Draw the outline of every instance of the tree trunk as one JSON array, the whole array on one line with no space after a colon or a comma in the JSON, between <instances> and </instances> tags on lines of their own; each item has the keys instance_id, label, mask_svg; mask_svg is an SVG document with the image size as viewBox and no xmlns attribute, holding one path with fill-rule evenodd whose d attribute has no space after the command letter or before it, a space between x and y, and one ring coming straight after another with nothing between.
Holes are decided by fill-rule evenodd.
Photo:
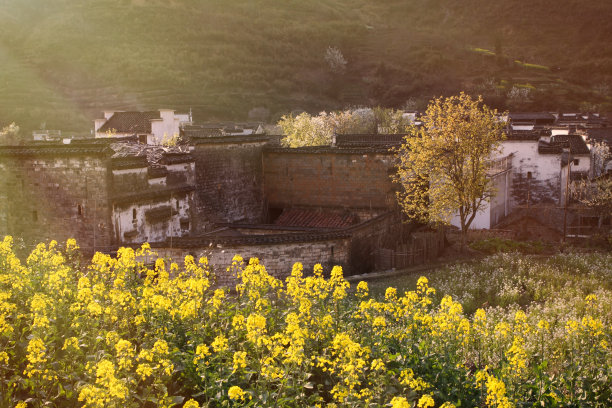
<instances>
[{"instance_id":1,"label":"tree trunk","mask_svg":"<svg viewBox=\"0 0 612 408\"><path fill-rule=\"evenodd\" d=\"M463 214L463 211L461 211L461 229L460 252L463 253L465 252L467 237L467 227L465 222L465 218Z\"/></svg>"}]
</instances>

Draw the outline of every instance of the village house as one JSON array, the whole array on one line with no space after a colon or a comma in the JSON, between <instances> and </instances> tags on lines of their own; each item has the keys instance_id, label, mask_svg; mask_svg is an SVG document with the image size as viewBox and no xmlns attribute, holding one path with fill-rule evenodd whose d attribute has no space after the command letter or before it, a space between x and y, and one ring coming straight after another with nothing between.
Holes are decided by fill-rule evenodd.
<instances>
[{"instance_id":1,"label":"village house","mask_svg":"<svg viewBox=\"0 0 612 408\"><path fill-rule=\"evenodd\" d=\"M175 115L171 109L151 112L105 112L105 119L95 120L96 138L37 140L21 146L0 146L0 167L5 175L0 202L0 233L21 236L27 246L43 240L76 238L85 252L116 250L120 246L150 242L159 254L180 261L185 255L208 256L212 265L224 271L234 254L261 258L271 273L280 278L290 272L292 262L300 258L308 270L316 263L343 265L347 274L383 268L404 267L435 258L444 245L443 237L403 218L396 201L397 186L389 178L395 171L394 147L403 142L404 134L335 135L331 146L281 148L279 136L262 134L260 126L194 125L188 115ZM558 209L564 206L568 182L587 177L592 167L589 140L606 139L600 128L583 129L560 123L553 114L511 115L506 139L489 172L497 193L476 218L471 228L494 228L520 210L544 207L557 211L549 223L558 228ZM180 133L183 144L172 147L162 145L164 134Z\"/></svg>"},{"instance_id":2,"label":"village house","mask_svg":"<svg viewBox=\"0 0 612 408\"><path fill-rule=\"evenodd\" d=\"M160 109L157 111L147 111L143 112L135 111L104 111L104 118L95 120L94 123L95 138L130 136L136 136L140 143L152 145L159 145L179 135L181 126L191 122L191 114L176 114L174 110L168 109Z\"/></svg>"}]
</instances>

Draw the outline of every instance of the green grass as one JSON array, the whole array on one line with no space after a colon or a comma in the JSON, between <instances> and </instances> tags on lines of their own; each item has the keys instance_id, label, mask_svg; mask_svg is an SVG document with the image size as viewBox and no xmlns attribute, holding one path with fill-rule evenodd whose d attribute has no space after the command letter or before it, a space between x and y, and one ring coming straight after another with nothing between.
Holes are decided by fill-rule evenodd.
<instances>
[{"instance_id":1,"label":"green grass","mask_svg":"<svg viewBox=\"0 0 612 408\"><path fill-rule=\"evenodd\" d=\"M368 0L314 0L309 2L264 0L171 0L86 0L80 1L6 0L0 12L0 124L16 121L26 132L46 122L47 127L86 132L102 109L152 109L170 107L185 111L191 109L199 120L245 119L251 108L263 105L271 111L271 121L297 108L314 112L360 104L375 104L398 107L414 96L423 108L431 97L463 90L476 93L481 80L521 77L522 83L538 83L544 73L551 84L562 78L559 92L537 85L540 96L522 109L543 109L552 103L558 108L578 106L583 100L602 105L610 101L592 91L594 85L612 80L610 65L612 58L612 22L604 16L612 14L612 2L585 3L567 0L562 8L551 0L536 0L527 6L519 0L501 1L468 0L461 2L416 0L375 2ZM348 62L344 75L331 73L323 58L328 46L338 47ZM498 108L506 109L506 100L494 93L484 95L487 102ZM510 65L481 55L492 55L497 43ZM580 30L558 30L569 25Z\"/></svg>"},{"instance_id":2,"label":"green grass","mask_svg":"<svg viewBox=\"0 0 612 408\"><path fill-rule=\"evenodd\" d=\"M459 264L426 272L375 280L368 282L372 295L382 298L387 287L396 287L400 293L414 288L418 279L422 275L428 277L430 286L437 289L439 298L448 294L461 303L467 313L473 313L477 308L515 305L521 307L541 303L559 296L583 298L587 295L602 290L608 292L612 291L612 255L608 253L582 254L561 254L545 258L515 253L493 255L481 261Z\"/></svg>"}]
</instances>

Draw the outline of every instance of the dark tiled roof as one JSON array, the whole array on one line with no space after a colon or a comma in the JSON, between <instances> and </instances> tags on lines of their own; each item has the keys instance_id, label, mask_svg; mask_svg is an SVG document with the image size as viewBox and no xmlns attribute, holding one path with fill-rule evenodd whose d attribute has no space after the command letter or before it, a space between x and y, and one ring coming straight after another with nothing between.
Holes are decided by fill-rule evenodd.
<instances>
[{"instance_id":1,"label":"dark tiled roof","mask_svg":"<svg viewBox=\"0 0 612 408\"><path fill-rule=\"evenodd\" d=\"M541 154L561 154L564 148L569 148L571 153L575 155L586 155L590 154L590 151L581 135L573 134L568 135L556 135L552 137L550 143L543 142L541 141L538 146L538 152Z\"/></svg>"},{"instance_id":2,"label":"dark tiled roof","mask_svg":"<svg viewBox=\"0 0 612 408\"><path fill-rule=\"evenodd\" d=\"M568 135L556 135L551 138L552 142L555 143L565 144L565 145L569 144L570 151L572 154L587 155L591 153L586 143L581 135L573 134Z\"/></svg>"},{"instance_id":3,"label":"dark tiled roof","mask_svg":"<svg viewBox=\"0 0 612 408\"><path fill-rule=\"evenodd\" d=\"M539 130L513 130L506 133L506 140L515 141L539 141L540 137L546 135L545 131Z\"/></svg>"},{"instance_id":4,"label":"dark tiled roof","mask_svg":"<svg viewBox=\"0 0 612 408\"><path fill-rule=\"evenodd\" d=\"M403 141L406 134L339 134L335 136L336 140L336 146L343 148L346 147L357 147L380 146L399 146Z\"/></svg>"},{"instance_id":5,"label":"dark tiled roof","mask_svg":"<svg viewBox=\"0 0 612 408\"><path fill-rule=\"evenodd\" d=\"M183 126L181 129L183 135L189 138L192 137L209 137L222 136L223 132L222 127L212 127L193 125L189 125L187 126Z\"/></svg>"},{"instance_id":6,"label":"dark tiled roof","mask_svg":"<svg viewBox=\"0 0 612 408\"><path fill-rule=\"evenodd\" d=\"M61 144L53 144L51 145L39 145L7 146L0 146L0 156L31 156L50 155L54 156L77 155L111 155L114 151L105 145L83 146L77 146L70 144L65 145Z\"/></svg>"},{"instance_id":7,"label":"dark tiled roof","mask_svg":"<svg viewBox=\"0 0 612 408\"><path fill-rule=\"evenodd\" d=\"M390 154L388 155L394 154L390 148L378 146L374 147L364 147L344 148L340 148L328 146L312 146L293 148L279 147L269 146L265 148L266 152L274 153L313 154L329 153L336 154Z\"/></svg>"},{"instance_id":8,"label":"dark tiled roof","mask_svg":"<svg viewBox=\"0 0 612 408\"><path fill-rule=\"evenodd\" d=\"M128 169L143 168L147 168L148 164L147 157L145 156L127 156L123 157L117 157L112 159L112 169Z\"/></svg>"},{"instance_id":9,"label":"dark tiled roof","mask_svg":"<svg viewBox=\"0 0 612 408\"><path fill-rule=\"evenodd\" d=\"M156 111L140 112L132 111L127 112L115 112L96 132L107 132L109 131L119 133L145 133L147 134L151 133L151 119L160 119L160 113Z\"/></svg>"},{"instance_id":10,"label":"dark tiled roof","mask_svg":"<svg viewBox=\"0 0 612 408\"><path fill-rule=\"evenodd\" d=\"M157 198L167 198L174 194L181 195L192 191L196 188L192 185L186 184L182 184L182 185L156 189L150 189L142 191L137 191L117 194L110 197L111 201L116 204L120 204L131 203L135 201L152 199Z\"/></svg>"},{"instance_id":11,"label":"dark tiled roof","mask_svg":"<svg viewBox=\"0 0 612 408\"><path fill-rule=\"evenodd\" d=\"M545 112L509 112L509 118L511 122L518 121L518 122L529 121L534 121L538 120L550 121L551 123L555 121L555 117L551 113Z\"/></svg>"},{"instance_id":12,"label":"dark tiled roof","mask_svg":"<svg viewBox=\"0 0 612 408\"><path fill-rule=\"evenodd\" d=\"M276 245L290 243L324 241L350 238L351 233L342 231L331 231L327 232L307 232L283 234L250 235L234 236L227 236L227 233L222 233L218 235L209 235L197 237L178 237L174 238L173 246L176 248L207 248L211 245L215 244L232 246L233 245ZM167 247L170 242L161 242L159 243L151 243L151 247Z\"/></svg>"},{"instance_id":13,"label":"dark tiled roof","mask_svg":"<svg viewBox=\"0 0 612 408\"><path fill-rule=\"evenodd\" d=\"M125 136L109 138L101 137L103 138L94 138L72 139L71 144L74 145L108 145L114 143L134 143L138 142L137 136Z\"/></svg>"},{"instance_id":14,"label":"dark tiled roof","mask_svg":"<svg viewBox=\"0 0 612 408\"><path fill-rule=\"evenodd\" d=\"M194 157L188 153L178 152L168 152L163 155L161 162L163 164L172 164L189 163L195 161Z\"/></svg>"},{"instance_id":15,"label":"dark tiled roof","mask_svg":"<svg viewBox=\"0 0 612 408\"><path fill-rule=\"evenodd\" d=\"M274 224L282 226L308 227L325 228L341 228L350 226L357 223L358 219L354 214L306 209L285 209L279 217L275 220Z\"/></svg>"},{"instance_id":16,"label":"dark tiled roof","mask_svg":"<svg viewBox=\"0 0 612 408\"><path fill-rule=\"evenodd\" d=\"M194 145L207 144L245 143L256 143L267 142L271 139L264 135L240 135L236 136L230 136L208 137L192 137L191 141Z\"/></svg>"},{"instance_id":17,"label":"dark tiled roof","mask_svg":"<svg viewBox=\"0 0 612 408\"><path fill-rule=\"evenodd\" d=\"M612 146L612 128L592 128L586 130L588 137L593 140L599 142L604 142L611 146Z\"/></svg>"}]
</instances>

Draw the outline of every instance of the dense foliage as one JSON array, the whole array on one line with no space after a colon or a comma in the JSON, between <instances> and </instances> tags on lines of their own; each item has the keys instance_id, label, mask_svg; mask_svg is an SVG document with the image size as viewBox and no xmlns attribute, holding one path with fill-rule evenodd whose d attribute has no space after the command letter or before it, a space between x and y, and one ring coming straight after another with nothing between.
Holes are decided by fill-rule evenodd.
<instances>
[{"instance_id":1,"label":"dense foliage","mask_svg":"<svg viewBox=\"0 0 612 408\"><path fill-rule=\"evenodd\" d=\"M342 111L322 112L314 116L304 112L297 115L284 115L278 123L286 137L282 141L284 146L292 147L332 145L334 134L366 134L379 133L392 134L405 133L410 123L410 119L404 116L404 111L377 107L373 109L369 108L355 109Z\"/></svg>"},{"instance_id":2,"label":"dense foliage","mask_svg":"<svg viewBox=\"0 0 612 408\"><path fill-rule=\"evenodd\" d=\"M366 104L399 107L414 96L421 110L432 97L464 90L471 94L484 94L487 104L502 109L529 110L582 109L610 110L612 75L611 19L612 4L606 1L552 0L473 0L453 1L431 0L323 0L279 2L275 0L80 0L4 0L0 12L0 127L14 121L28 133L45 121L48 129L88 131L102 109L155 109L166 107L188 111L191 106L197 120L244 119L253 107L268 107L273 122L291 110L302 109L312 113ZM328 57L330 49L340 51L343 70L336 70Z\"/></svg>"},{"instance_id":3,"label":"dense foliage","mask_svg":"<svg viewBox=\"0 0 612 408\"><path fill-rule=\"evenodd\" d=\"M478 310L471 316L465 316L461 305L447 295L435 302L435 291L422 276L413 290L402 293L389 287L381 299L370 298L366 282L360 282L353 291L337 266L326 280L319 265L311 276L305 277L299 262L284 282L270 276L255 258L246 264L237 255L227 272L237 274L236 291L214 287L214 277L206 260L186 257L184 269L158 259L152 269L137 260L149 252L147 245L137 251L122 247L115 259L98 253L84 269L77 268L78 248L72 239L62 249L54 242L36 247L23 265L13 253L11 237L6 237L0 247L0 406L122 407L127 406L271 406L420 407L487 406L491 407L554 406L610 406L612 364L611 291L598 291L583 298L569 298L562 307L551 308Z\"/></svg>"},{"instance_id":4,"label":"dense foliage","mask_svg":"<svg viewBox=\"0 0 612 408\"><path fill-rule=\"evenodd\" d=\"M450 223L453 217L457 217L460 223L463 244L468 230L478 212L482 212L496 192L493 181L489 173L492 161L500 151L501 142L504 136L502 132L505 123L499 121L496 110L492 110L482 103L482 98L473 99L468 95L461 93L459 95L432 100L421 119L423 126L413 126L410 133L396 152L398 161L397 172L394 176L394 181L403 187L396 193L400 206L409 218L431 223Z\"/></svg>"}]
</instances>

